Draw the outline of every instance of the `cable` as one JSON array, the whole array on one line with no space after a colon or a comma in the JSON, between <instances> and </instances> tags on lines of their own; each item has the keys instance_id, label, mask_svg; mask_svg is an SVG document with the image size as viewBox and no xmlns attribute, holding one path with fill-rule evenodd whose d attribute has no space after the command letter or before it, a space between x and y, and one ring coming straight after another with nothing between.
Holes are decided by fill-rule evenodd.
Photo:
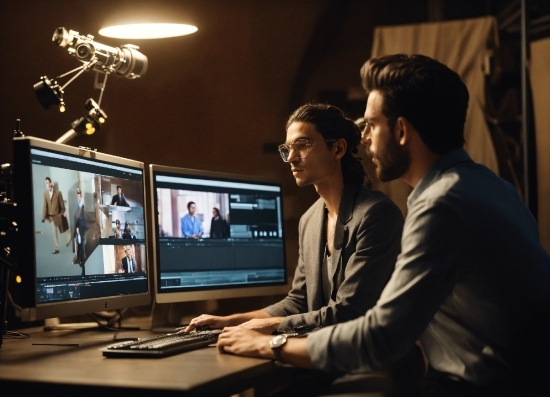
<instances>
[{"instance_id":1,"label":"cable","mask_svg":"<svg viewBox=\"0 0 550 397\"><path fill-rule=\"evenodd\" d=\"M5 333L3 336L4 339L25 339L30 337L30 335L26 333L15 331L5 331Z\"/></svg>"},{"instance_id":2,"label":"cable","mask_svg":"<svg viewBox=\"0 0 550 397\"><path fill-rule=\"evenodd\" d=\"M100 329L110 331L129 331L140 330L140 327L122 327L121 324L121 315L119 320L119 326L117 327L113 327L109 321L107 324L103 324L97 317L97 314L91 313L87 314L91 319L97 323Z\"/></svg>"}]
</instances>

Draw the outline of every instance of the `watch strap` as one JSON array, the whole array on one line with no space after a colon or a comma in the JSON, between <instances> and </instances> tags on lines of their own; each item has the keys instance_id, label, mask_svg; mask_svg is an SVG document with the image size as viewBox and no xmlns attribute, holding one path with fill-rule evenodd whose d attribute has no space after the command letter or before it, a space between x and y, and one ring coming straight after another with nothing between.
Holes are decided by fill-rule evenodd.
<instances>
[{"instance_id":1,"label":"watch strap","mask_svg":"<svg viewBox=\"0 0 550 397\"><path fill-rule=\"evenodd\" d=\"M270 341L270 346L275 356L277 361L283 362L281 350L287 340L287 334L280 334L276 336ZM282 341L278 342L278 343L275 347L273 342L277 339L276 338L282 339Z\"/></svg>"},{"instance_id":2,"label":"watch strap","mask_svg":"<svg viewBox=\"0 0 550 397\"><path fill-rule=\"evenodd\" d=\"M282 362L283 362L282 354L281 350L282 346L276 348L272 348L272 350L275 356L277 361Z\"/></svg>"}]
</instances>

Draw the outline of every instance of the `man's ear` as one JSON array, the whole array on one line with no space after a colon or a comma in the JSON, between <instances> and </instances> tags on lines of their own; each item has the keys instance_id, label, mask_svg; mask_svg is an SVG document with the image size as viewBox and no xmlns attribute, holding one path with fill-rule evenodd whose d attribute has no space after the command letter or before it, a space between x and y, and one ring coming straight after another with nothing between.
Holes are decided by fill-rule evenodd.
<instances>
[{"instance_id":1,"label":"man's ear","mask_svg":"<svg viewBox=\"0 0 550 397\"><path fill-rule=\"evenodd\" d=\"M342 158L346 151L347 147L347 141L343 138L339 139L333 143L333 150L335 150L336 159L338 159Z\"/></svg>"},{"instance_id":2,"label":"man's ear","mask_svg":"<svg viewBox=\"0 0 550 397\"><path fill-rule=\"evenodd\" d=\"M398 117L396 123L394 132L395 132L398 143L402 146L404 146L411 141L411 134L415 131L412 125L406 118L402 117Z\"/></svg>"}]
</instances>

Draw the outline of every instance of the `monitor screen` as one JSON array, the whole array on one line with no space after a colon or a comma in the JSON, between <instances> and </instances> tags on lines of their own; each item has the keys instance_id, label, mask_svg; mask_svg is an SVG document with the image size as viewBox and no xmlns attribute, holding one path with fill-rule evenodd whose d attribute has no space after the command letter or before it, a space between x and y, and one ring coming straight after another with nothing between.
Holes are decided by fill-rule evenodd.
<instances>
[{"instance_id":1,"label":"monitor screen","mask_svg":"<svg viewBox=\"0 0 550 397\"><path fill-rule=\"evenodd\" d=\"M22 321L29 321L54 317L60 317L149 304L151 300L148 282L148 270L146 245L144 165L140 162L101 153L85 148L78 148L30 137L14 138L14 198L18 208L19 244L17 251L17 267L21 278L13 287L12 293L21 311Z\"/></svg>"},{"instance_id":2,"label":"monitor screen","mask_svg":"<svg viewBox=\"0 0 550 397\"><path fill-rule=\"evenodd\" d=\"M155 295L156 302L162 303L286 293L287 289L283 227L282 192L280 184L246 176L179 168L150 165L150 175L153 212L152 210Z\"/></svg>"}]
</instances>

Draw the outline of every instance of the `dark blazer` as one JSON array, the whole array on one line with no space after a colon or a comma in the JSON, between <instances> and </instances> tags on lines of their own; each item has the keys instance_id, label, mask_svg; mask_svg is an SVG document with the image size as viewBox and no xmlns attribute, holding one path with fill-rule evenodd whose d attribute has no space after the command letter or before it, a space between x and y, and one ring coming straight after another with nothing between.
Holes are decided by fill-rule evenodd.
<instances>
[{"instance_id":1,"label":"dark blazer","mask_svg":"<svg viewBox=\"0 0 550 397\"><path fill-rule=\"evenodd\" d=\"M216 220L213 216L211 222L210 234L210 238L225 238L229 237L229 229L226 221L220 216Z\"/></svg>"},{"instance_id":2,"label":"dark blazer","mask_svg":"<svg viewBox=\"0 0 550 397\"><path fill-rule=\"evenodd\" d=\"M332 275L333 287L328 305L323 304L321 265L324 257L324 230L325 214L324 203L322 199L313 204L301 218L299 226L299 259L291 290L283 300L264 309L271 316L286 316L278 331L287 332L297 326L325 326L352 320L365 314L376 302L393 272L397 256L400 251L400 241L404 221L402 213L396 205L382 193L360 185L346 185L343 192L337 220L334 241L334 248L331 259L337 263L336 270Z\"/></svg>"},{"instance_id":3,"label":"dark blazer","mask_svg":"<svg viewBox=\"0 0 550 397\"><path fill-rule=\"evenodd\" d=\"M123 268L125 273L128 273L128 264L129 260L127 256L123 257L125 258L122 258L122 268ZM137 264L135 260L136 259L129 259L131 260L133 264L134 272L137 272Z\"/></svg>"},{"instance_id":4,"label":"dark blazer","mask_svg":"<svg viewBox=\"0 0 550 397\"><path fill-rule=\"evenodd\" d=\"M73 251L76 247L77 258L78 256L79 263L83 264L85 261L84 249L86 242L85 243L86 238L85 237L87 229L86 212L84 206L78 208L74 215L74 223L73 236L76 240L73 246ZM78 243L78 238L80 235L80 243ZM76 231L77 227L79 230L78 234Z\"/></svg>"},{"instance_id":5,"label":"dark blazer","mask_svg":"<svg viewBox=\"0 0 550 397\"><path fill-rule=\"evenodd\" d=\"M111 205L113 205L129 207L129 205L127 202L123 193L121 193L120 196L117 194L112 197Z\"/></svg>"},{"instance_id":6,"label":"dark blazer","mask_svg":"<svg viewBox=\"0 0 550 397\"><path fill-rule=\"evenodd\" d=\"M81 235L81 238L83 238L86 231L87 226L86 221L86 217L85 210L84 206L78 208L74 215L74 223L73 236L77 237L76 228L80 229L79 230L79 234Z\"/></svg>"}]
</instances>

